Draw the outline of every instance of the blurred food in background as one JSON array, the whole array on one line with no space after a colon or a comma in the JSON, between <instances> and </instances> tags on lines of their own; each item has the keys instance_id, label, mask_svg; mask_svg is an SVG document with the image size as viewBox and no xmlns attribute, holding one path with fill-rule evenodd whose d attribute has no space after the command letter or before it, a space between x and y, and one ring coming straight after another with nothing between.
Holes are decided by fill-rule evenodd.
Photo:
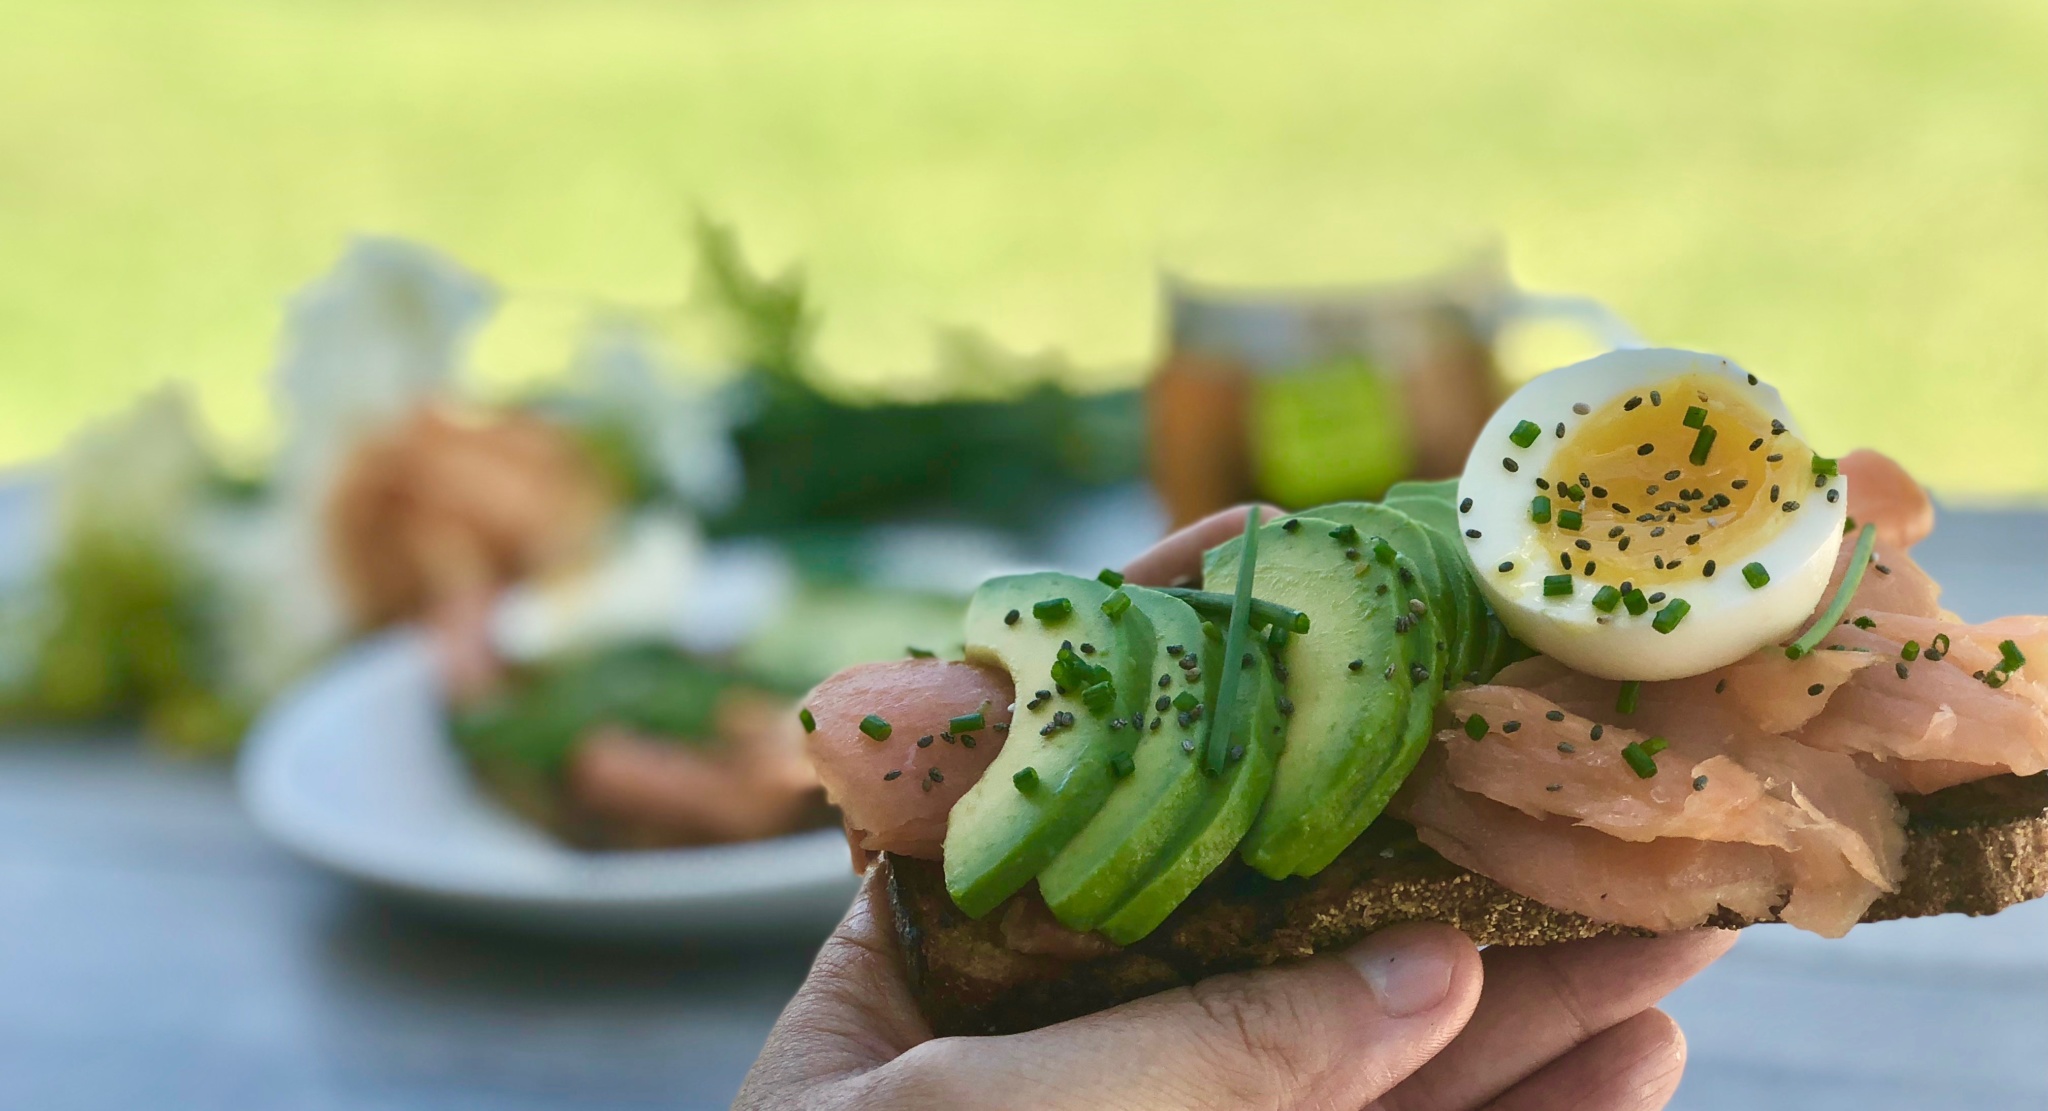
<instances>
[{"instance_id":1,"label":"blurred food in background","mask_svg":"<svg viewBox=\"0 0 2048 1111\"><path fill-rule=\"evenodd\" d=\"M747 268L732 234L704 222L697 230L703 272L694 304L655 311L593 308L585 342L557 384L509 399L480 395L463 377L470 344L500 300L491 284L417 244L364 238L294 300L274 383L285 443L262 467L236 472L213 453L182 395L168 389L78 438L46 479L55 527L37 573L5 590L0 707L10 721L85 722L139 715L151 736L179 752L227 752L267 700L354 638L397 624L428 626L440 661L453 742L493 796L571 845L639 847L753 839L831 822L802 749L790 697L854 661L953 649L965 590L991 570L1037 558L1033 514L1139 478L1143 421L1137 393L1079 394L1056 384L1067 369L1051 358L1017 358L965 332L943 336L939 384L909 398L837 391L809 344L816 315L796 274L764 279ZM664 340L673 315L706 316L734 351L729 365L690 366Z\"/></svg>"},{"instance_id":2,"label":"blurred food in background","mask_svg":"<svg viewBox=\"0 0 2048 1111\"><path fill-rule=\"evenodd\" d=\"M1516 318L1563 317L1592 332L1603 348L1636 344L1634 332L1596 302L1583 298L1526 294L1514 288L1497 251L1438 276L1362 289L1299 291L1212 288L1169 279L1165 286L1167 345L1148 392L1150 474L1174 524L1184 524L1231 504L1258 499L1289 507L1376 497L1402 478L1440 478L1458 473L1478 432L1506 392L1493 352L1498 336Z\"/></svg>"}]
</instances>

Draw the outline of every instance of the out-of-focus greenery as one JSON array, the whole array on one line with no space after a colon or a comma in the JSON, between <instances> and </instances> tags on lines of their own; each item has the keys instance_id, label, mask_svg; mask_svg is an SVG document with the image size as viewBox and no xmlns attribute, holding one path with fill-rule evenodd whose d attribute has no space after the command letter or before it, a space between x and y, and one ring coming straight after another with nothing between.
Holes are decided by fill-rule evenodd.
<instances>
[{"instance_id":1,"label":"out-of-focus greenery","mask_svg":"<svg viewBox=\"0 0 2048 1111\"><path fill-rule=\"evenodd\" d=\"M722 533L777 533L933 511L1019 528L1056 508L1079 487L1132 480L1144 470L1144 424L1141 396L1133 389L1081 394L1060 383L1077 379L1056 357L1017 357L977 334L957 331L942 337L938 364L946 397L910 401L839 396L819 384L832 378L812 348L817 312L809 305L802 276L794 271L763 279L748 266L731 231L700 220L700 308L734 334L734 355L749 372L735 384L745 416L731 429L745 484L736 504L709 522Z\"/></svg>"},{"instance_id":2,"label":"out-of-focus greenery","mask_svg":"<svg viewBox=\"0 0 2048 1111\"><path fill-rule=\"evenodd\" d=\"M713 726L718 697L737 680L732 673L661 644L628 644L544 665L523 676L503 692L453 715L452 731L457 742L472 759L491 764L504 763L551 775L558 772L577 742L592 728L608 724L681 743L699 744L716 735Z\"/></svg>"},{"instance_id":3,"label":"out-of-focus greenery","mask_svg":"<svg viewBox=\"0 0 2048 1111\"><path fill-rule=\"evenodd\" d=\"M923 360L933 324L974 325L1010 349L1061 349L1080 367L1142 368L1156 341L1155 267L1172 263L1211 278L1314 283L1423 262L1442 235L1498 228L1524 281L1606 296L1655 339L1730 352L1781 385L1824 451L1875 443L1950 491L2048 491L2048 452L2033 425L2048 408L2048 80L2048 7L2029 0L1712 0L1433 4L1168 0L1109 5L1071 0L774 0L765 3L248 0L0 1L0 458L47 453L78 422L168 375L198 382L211 420L243 444L271 435L262 387L280 296L323 268L350 230L387 231L437 244L508 282L526 301L483 346L490 371L513 378L561 367L583 296L654 305L680 298L691 269L684 225L695 203L732 219L769 258L804 258L825 316L817 336L831 366L868 383Z\"/></svg>"}]
</instances>

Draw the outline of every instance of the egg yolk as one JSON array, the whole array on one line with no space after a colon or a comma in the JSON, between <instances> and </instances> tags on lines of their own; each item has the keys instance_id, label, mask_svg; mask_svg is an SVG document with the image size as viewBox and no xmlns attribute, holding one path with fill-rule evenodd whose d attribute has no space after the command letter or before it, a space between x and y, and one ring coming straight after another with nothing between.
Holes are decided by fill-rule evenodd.
<instances>
[{"instance_id":1,"label":"egg yolk","mask_svg":"<svg viewBox=\"0 0 2048 1111\"><path fill-rule=\"evenodd\" d=\"M1600 584L1631 583L1643 589L1740 572L1742 563L1782 528L1812 489L1812 451L1741 393L1745 387L1721 377L1685 375L1615 399L1595 410L1562 441L1542 482L1548 486L1531 510L1540 561Z\"/></svg>"}]
</instances>

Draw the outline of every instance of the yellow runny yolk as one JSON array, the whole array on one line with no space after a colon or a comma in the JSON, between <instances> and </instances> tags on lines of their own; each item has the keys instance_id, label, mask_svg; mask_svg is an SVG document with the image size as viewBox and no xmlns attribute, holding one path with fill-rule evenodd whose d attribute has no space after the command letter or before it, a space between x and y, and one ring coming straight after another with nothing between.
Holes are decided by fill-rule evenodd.
<instances>
[{"instance_id":1,"label":"yellow runny yolk","mask_svg":"<svg viewBox=\"0 0 2048 1111\"><path fill-rule=\"evenodd\" d=\"M1547 470L1549 521L1534 526L1539 563L1603 585L1630 582L1645 590L1722 574L1738 574L1743 563L1781 529L1812 489L1812 450L1741 395L1742 385L1717 377L1686 375L1609 401L1568 432ZM1688 409L1704 410L1704 431L1687 425ZM1703 435L1711 440L1702 453L1698 449Z\"/></svg>"}]
</instances>

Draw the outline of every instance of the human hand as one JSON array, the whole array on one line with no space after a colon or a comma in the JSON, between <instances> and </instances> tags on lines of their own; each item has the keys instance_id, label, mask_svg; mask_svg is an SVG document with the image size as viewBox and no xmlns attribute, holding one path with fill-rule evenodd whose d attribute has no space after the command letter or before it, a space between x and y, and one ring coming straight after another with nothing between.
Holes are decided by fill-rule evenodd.
<instances>
[{"instance_id":1,"label":"human hand","mask_svg":"<svg viewBox=\"0 0 2048 1111\"><path fill-rule=\"evenodd\" d=\"M1002 1108L1081 1109L1381 1108L1385 1111L1452 1111L1456 1109L1628 1111L1663 1106L1677 1086L1686 1053L1681 1032L1653 1004L1732 946L1735 934L1706 931L1650 939L1614 938L1482 953L1448 925L1416 924L1386 929L1340 955L1208 980L1029 1033L987 1038L934 1038L908 989L880 871L871 870L848 916L824 946L805 983L778 1022L734 1106L741 1109L941 1108L980 1111ZM1242 529L1243 510L1231 510L1190 526L1138 557L1125 570L1131 581L1170 584L1197 575L1201 552Z\"/></svg>"}]
</instances>

